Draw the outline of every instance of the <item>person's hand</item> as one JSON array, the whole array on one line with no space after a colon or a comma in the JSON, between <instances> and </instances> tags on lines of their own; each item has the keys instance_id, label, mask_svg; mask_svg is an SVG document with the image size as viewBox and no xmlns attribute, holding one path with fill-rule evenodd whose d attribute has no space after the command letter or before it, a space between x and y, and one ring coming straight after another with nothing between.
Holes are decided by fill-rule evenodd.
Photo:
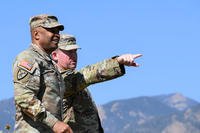
<instances>
[{"instance_id":1,"label":"person's hand","mask_svg":"<svg viewBox=\"0 0 200 133\"><path fill-rule=\"evenodd\" d=\"M73 132L69 125L64 123L65 122L57 121L53 127L53 129L54 133L73 133Z\"/></svg>"},{"instance_id":2,"label":"person's hand","mask_svg":"<svg viewBox=\"0 0 200 133\"><path fill-rule=\"evenodd\" d=\"M124 54L116 58L119 64L125 65L128 66L132 66L137 67L140 65L136 63L135 60L135 59L140 57L143 55L141 54Z\"/></svg>"}]
</instances>

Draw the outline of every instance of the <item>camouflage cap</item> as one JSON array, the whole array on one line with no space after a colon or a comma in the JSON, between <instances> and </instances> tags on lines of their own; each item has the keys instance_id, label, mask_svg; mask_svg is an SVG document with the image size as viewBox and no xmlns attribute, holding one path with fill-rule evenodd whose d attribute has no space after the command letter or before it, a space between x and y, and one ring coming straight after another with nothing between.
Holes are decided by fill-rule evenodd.
<instances>
[{"instance_id":1,"label":"camouflage cap","mask_svg":"<svg viewBox=\"0 0 200 133\"><path fill-rule=\"evenodd\" d=\"M70 50L79 49L80 47L76 44L76 40L74 36L66 34L61 34L60 36L60 40L58 44L58 48L64 50Z\"/></svg>"},{"instance_id":2,"label":"camouflage cap","mask_svg":"<svg viewBox=\"0 0 200 133\"><path fill-rule=\"evenodd\" d=\"M61 30L60 31L64 30L64 26L63 25L58 23L58 20L56 16L49 15L45 14L41 14L41 15L34 16L30 18L30 22L29 22L31 29L38 27L41 27L39 26L46 28L53 28L57 27Z\"/></svg>"}]
</instances>

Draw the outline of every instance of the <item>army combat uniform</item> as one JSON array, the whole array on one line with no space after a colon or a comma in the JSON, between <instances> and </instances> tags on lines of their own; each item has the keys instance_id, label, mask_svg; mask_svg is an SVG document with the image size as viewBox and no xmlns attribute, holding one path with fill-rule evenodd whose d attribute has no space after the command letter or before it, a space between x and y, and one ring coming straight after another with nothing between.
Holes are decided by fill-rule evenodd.
<instances>
[{"instance_id":1,"label":"army combat uniform","mask_svg":"<svg viewBox=\"0 0 200 133\"><path fill-rule=\"evenodd\" d=\"M49 133L53 132L52 127L58 120L62 120L62 109L63 111L62 103L62 99L64 91L64 84L61 76L59 72L55 68L49 55L43 51L36 45L32 44L29 48L18 55L15 61L13 66L14 82L14 87L16 111L15 132L24 133L28 132L29 133L39 133L37 132L45 133Z\"/></svg>"},{"instance_id":2,"label":"army combat uniform","mask_svg":"<svg viewBox=\"0 0 200 133\"><path fill-rule=\"evenodd\" d=\"M98 111L95 104L92 99L91 95L86 87L87 87L92 84L109 80L122 76L125 72L124 66L119 64L116 59L112 58L114 59L108 59L93 65L90 65L84 68L79 71L66 70L61 72L63 78L65 82L65 86L67 90L65 93L64 98L64 121L68 123L72 129L74 133L103 133L103 129L99 118Z\"/></svg>"}]
</instances>

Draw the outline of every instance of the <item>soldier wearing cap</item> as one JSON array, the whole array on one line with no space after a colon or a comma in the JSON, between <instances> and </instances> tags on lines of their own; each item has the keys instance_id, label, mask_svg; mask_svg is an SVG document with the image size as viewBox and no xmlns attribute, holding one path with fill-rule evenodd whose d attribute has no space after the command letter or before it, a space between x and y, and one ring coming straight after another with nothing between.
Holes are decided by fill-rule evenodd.
<instances>
[{"instance_id":1,"label":"soldier wearing cap","mask_svg":"<svg viewBox=\"0 0 200 133\"><path fill-rule=\"evenodd\" d=\"M141 54L131 55L133 54L126 54L118 57L114 57L86 67L81 69L79 72L75 70L77 63L77 51L80 47L76 44L76 40L74 36L66 34L62 35L61 33L60 40L58 45L58 49L52 52L52 58L55 62L58 69L62 75L65 83L66 91L64 94L64 122L68 123L72 129L74 133L103 133L103 131L96 106L92 99L91 95L86 87L92 84L105 81L119 77L125 74L125 70L124 65L129 66L138 66L138 64L134 62L134 58L135 59L141 56Z\"/></svg>"},{"instance_id":2,"label":"soldier wearing cap","mask_svg":"<svg viewBox=\"0 0 200 133\"><path fill-rule=\"evenodd\" d=\"M61 76L57 69L54 66L52 60L50 56L51 52L57 48L60 37L59 32L63 30L64 26L58 23L57 17L49 15L44 14L35 16L30 19L30 23L31 37L32 42L29 48L20 53L16 58L13 65L13 74L14 90L14 94L16 109L15 132L23 133L27 132L34 133L49 133L53 132L58 133L63 133L67 132L72 133L72 131L70 127L62 121L63 117L63 109L62 105L64 88L64 84Z\"/></svg>"}]
</instances>

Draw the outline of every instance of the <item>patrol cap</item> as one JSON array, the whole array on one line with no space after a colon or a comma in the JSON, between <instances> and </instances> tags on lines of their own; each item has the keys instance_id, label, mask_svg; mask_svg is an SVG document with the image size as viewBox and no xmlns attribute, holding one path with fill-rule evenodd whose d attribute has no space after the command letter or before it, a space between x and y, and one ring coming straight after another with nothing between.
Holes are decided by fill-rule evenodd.
<instances>
[{"instance_id":1,"label":"patrol cap","mask_svg":"<svg viewBox=\"0 0 200 133\"><path fill-rule=\"evenodd\" d=\"M41 27L39 26L46 28L53 28L58 27L60 31L64 30L64 26L63 25L58 23L58 20L56 16L49 15L45 14L40 14L42 15L39 15L31 17L29 22L31 29L38 27Z\"/></svg>"},{"instance_id":2,"label":"patrol cap","mask_svg":"<svg viewBox=\"0 0 200 133\"><path fill-rule=\"evenodd\" d=\"M60 34L60 39L58 44L58 48L64 50L69 50L80 49L80 47L76 44L76 40L74 36L66 34Z\"/></svg>"}]
</instances>

